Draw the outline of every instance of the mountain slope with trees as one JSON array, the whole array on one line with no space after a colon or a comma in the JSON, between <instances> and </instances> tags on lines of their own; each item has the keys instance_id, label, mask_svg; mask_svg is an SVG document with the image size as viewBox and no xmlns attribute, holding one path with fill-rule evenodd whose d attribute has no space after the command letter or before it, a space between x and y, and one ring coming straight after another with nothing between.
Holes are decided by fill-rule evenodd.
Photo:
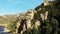
<instances>
[{"instance_id":1,"label":"mountain slope with trees","mask_svg":"<svg viewBox=\"0 0 60 34\"><path fill-rule=\"evenodd\" d=\"M2 16L0 17L1 20L0 20L0 23L4 23L6 21L6 23L9 23L10 24L8 29L12 30L12 33L15 34L15 33L13 33L13 32L16 32L17 31L17 33L16 34L18 33L21 33L22 30L23 34L60 34L60 0L49 1L49 3L52 3L49 5L44 6L44 3L42 3L42 4L38 6L33 10L32 9L29 10L25 14L19 14L19 16L16 15L14 16L14 15L13 16L10 15L10 16L8 16L8 17L6 16L7 18L4 18ZM17 28L17 26L19 27ZM3 22L3 21L5 21ZM16 29L18 29L16 30ZM18 23L18 24L17 23ZM17 25L16 25L17 24ZM22 25L23 24L23 25ZM25 30L24 29L25 29Z\"/></svg>"}]
</instances>

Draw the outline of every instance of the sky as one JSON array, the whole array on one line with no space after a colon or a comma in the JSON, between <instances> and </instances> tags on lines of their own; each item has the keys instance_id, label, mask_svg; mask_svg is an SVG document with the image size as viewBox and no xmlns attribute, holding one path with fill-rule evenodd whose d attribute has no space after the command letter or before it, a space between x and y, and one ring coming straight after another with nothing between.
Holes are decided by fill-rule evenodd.
<instances>
[{"instance_id":1,"label":"sky","mask_svg":"<svg viewBox=\"0 0 60 34\"><path fill-rule=\"evenodd\" d=\"M43 0L0 0L0 17L1 15L10 14L15 14L25 12L29 10L27 9L33 9L45 1Z\"/></svg>"}]
</instances>

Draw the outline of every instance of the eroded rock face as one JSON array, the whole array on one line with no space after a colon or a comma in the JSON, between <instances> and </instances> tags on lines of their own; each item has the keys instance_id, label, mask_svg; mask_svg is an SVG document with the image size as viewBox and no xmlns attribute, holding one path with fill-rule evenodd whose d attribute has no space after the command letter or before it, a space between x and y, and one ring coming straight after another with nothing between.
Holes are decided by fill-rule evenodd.
<instances>
[{"instance_id":1,"label":"eroded rock face","mask_svg":"<svg viewBox=\"0 0 60 34\"><path fill-rule=\"evenodd\" d=\"M18 30L18 33L22 33L20 32L23 31L23 27L25 23L25 20L22 19L20 23L20 25L17 30Z\"/></svg>"},{"instance_id":2,"label":"eroded rock face","mask_svg":"<svg viewBox=\"0 0 60 34\"><path fill-rule=\"evenodd\" d=\"M28 20L26 21L27 27L27 29L31 28L31 22L32 21Z\"/></svg>"},{"instance_id":3,"label":"eroded rock face","mask_svg":"<svg viewBox=\"0 0 60 34\"><path fill-rule=\"evenodd\" d=\"M40 25L40 21L38 20L36 20L34 25L32 23L34 22L30 21L34 18L34 13L37 13L35 12L37 11L34 12L34 10L30 10L32 9L28 10L28 11L23 19L21 19L20 23L16 23L18 24L17 28L17 32L23 34L23 32L24 32L29 29L33 29L33 26L35 26L36 29L37 27L37 30ZM47 11L43 14L41 13L40 15L42 19L42 20L46 20L48 15L48 11Z\"/></svg>"},{"instance_id":4,"label":"eroded rock face","mask_svg":"<svg viewBox=\"0 0 60 34\"><path fill-rule=\"evenodd\" d=\"M47 19L48 13L48 11L47 11L43 14L41 13L40 15L43 21Z\"/></svg>"},{"instance_id":5,"label":"eroded rock face","mask_svg":"<svg viewBox=\"0 0 60 34\"><path fill-rule=\"evenodd\" d=\"M31 20L33 19L34 15L34 13L32 9L31 9L29 10L28 11L26 16L27 20L26 18L27 22L26 20L27 25L27 29L31 28L32 27L32 23Z\"/></svg>"},{"instance_id":6,"label":"eroded rock face","mask_svg":"<svg viewBox=\"0 0 60 34\"><path fill-rule=\"evenodd\" d=\"M32 9L28 10L28 11L25 17L26 17L27 20L32 20L34 16L34 13Z\"/></svg>"},{"instance_id":7,"label":"eroded rock face","mask_svg":"<svg viewBox=\"0 0 60 34\"><path fill-rule=\"evenodd\" d=\"M16 32L21 33L27 30L27 29L31 29L32 25L31 22L32 24L31 20L33 19L34 15L33 9L32 11L31 9L29 10L28 11L25 16L24 19L21 20L20 25L18 22L19 26L18 24L17 29L18 31Z\"/></svg>"},{"instance_id":8,"label":"eroded rock face","mask_svg":"<svg viewBox=\"0 0 60 34\"><path fill-rule=\"evenodd\" d=\"M34 18L34 13L36 13L36 11L34 10L30 10L32 9L28 10L28 11L23 19L21 20L20 24L18 23L20 25L16 26L19 28L17 28L17 32L23 34L23 32L27 31L25 30L33 29L33 26L35 26L35 28L38 28L40 25L40 21L38 20L36 20L34 25L31 24L34 22L32 21Z\"/></svg>"},{"instance_id":9,"label":"eroded rock face","mask_svg":"<svg viewBox=\"0 0 60 34\"><path fill-rule=\"evenodd\" d=\"M45 14L45 20L46 20L48 15L48 11L46 11Z\"/></svg>"},{"instance_id":10,"label":"eroded rock face","mask_svg":"<svg viewBox=\"0 0 60 34\"><path fill-rule=\"evenodd\" d=\"M38 20L36 20L35 24L35 28L37 28L37 30L40 25L40 21Z\"/></svg>"}]
</instances>

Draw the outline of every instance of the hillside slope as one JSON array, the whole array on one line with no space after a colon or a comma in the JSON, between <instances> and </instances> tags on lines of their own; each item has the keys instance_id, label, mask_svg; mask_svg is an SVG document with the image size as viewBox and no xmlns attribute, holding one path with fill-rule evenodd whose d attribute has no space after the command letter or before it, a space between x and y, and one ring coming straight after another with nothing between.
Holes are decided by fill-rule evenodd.
<instances>
[{"instance_id":1,"label":"hillside slope","mask_svg":"<svg viewBox=\"0 0 60 34\"><path fill-rule=\"evenodd\" d=\"M60 5L60 4L55 1L54 1L49 2L52 4L45 6L44 7L43 3L35 8L35 10L30 9L30 11L29 9L26 13L15 15L11 15L1 16L0 19L0 24L5 24L6 22L8 26L7 27L10 31L11 29L11 33L14 34L21 34L19 33L24 34L60 34L60 26L59 28L60 24L60 17L59 19L60 15L60 7L59 9ZM53 3L51 3L51 2L52 2ZM58 7L57 8L57 6L58 6Z\"/></svg>"}]
</instances>

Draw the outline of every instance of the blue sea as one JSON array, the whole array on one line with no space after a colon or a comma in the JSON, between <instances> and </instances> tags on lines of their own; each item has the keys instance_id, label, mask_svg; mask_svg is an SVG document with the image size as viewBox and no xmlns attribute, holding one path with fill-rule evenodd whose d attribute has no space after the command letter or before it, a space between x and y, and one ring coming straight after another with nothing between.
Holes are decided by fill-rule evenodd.
<instances>
[{"instance_id":1,"label":"blue sea","mask_svg":"<svg viewBox=\"0 0 60 34\"><path fill-rule=\"evenodd\" d=\"M4 26L0 26L0 34L10 34L8 32L4 32Z\"/></svg>"}]
</instances>

